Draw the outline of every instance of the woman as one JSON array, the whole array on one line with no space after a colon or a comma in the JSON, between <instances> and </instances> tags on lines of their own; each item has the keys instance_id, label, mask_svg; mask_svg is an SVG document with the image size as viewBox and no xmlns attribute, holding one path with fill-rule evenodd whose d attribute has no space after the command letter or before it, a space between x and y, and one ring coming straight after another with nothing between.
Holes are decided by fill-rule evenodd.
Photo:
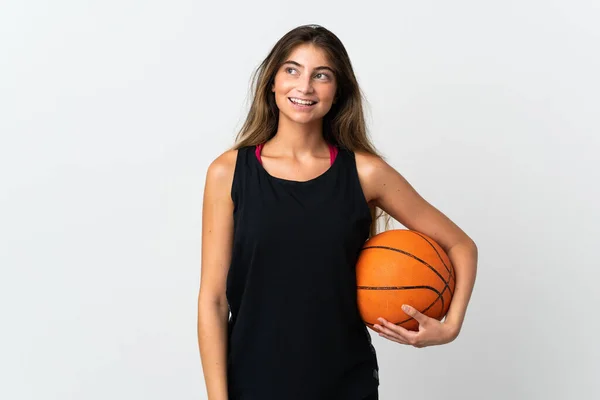
<instances>
[{"instance_id":1,"label":"woman","mask_svg":"<svg viewBox=\"0 0 600 400\"><path fill-rule=\"evenodd\" d=\"M357 307L355 265L362 243L376 232L376 207L409 228L430 236L446 249L456 270L457 279L453 301L444 322L432 319L411 308L404 310L421 324L418 333L409 331L383 320L375 327L383 338L417 347L445 344L457 338L475 280L477 250L473 241L449 219L419 196L406 180L383 160L367 137L361 102L361 93L344 46L334 34L319 25L298 26L281 38L260 66L255 77L253 104L234 148L217 157L208 167L203 205L202 260L198 323L199 348L209 400L241 399L266 400L349 400L378 399L378 359Z\"/></svg>"}]
</instances>

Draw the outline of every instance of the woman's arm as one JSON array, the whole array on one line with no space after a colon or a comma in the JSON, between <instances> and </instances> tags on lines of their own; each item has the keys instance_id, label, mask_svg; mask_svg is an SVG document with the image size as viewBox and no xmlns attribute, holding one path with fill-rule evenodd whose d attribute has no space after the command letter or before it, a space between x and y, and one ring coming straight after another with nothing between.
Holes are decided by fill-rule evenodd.
<instances>
[{"instance_id":1,"label":"woman's arm","mask_svg":"<svg viewBox=\"0 0 600 400\"><path fill-rule=\"evenodd\" d=\"M201 279L198 300L198 341L205 383L209 400L227 400L227 329L229 310L226 295L226 279L231 258L233 229L233 202L230 195L237 151L231 150L221 155L210 164L207 173L203 199L202 232Z\"/></svg>"},{"instance_id":2,"label":"woman's arm","mask_svg":"<svg viewBox=\"0 0 600 400\"><path fill-rule=\"evenodd\" d=\"M423 199L402 175L380 158L366 153L357 152L357 166L361 182L367 201L383 210L407 228L420 232L432 238L446 251L456 272L456 282L455 291L445 321L452 328L454 336L458 335L462 326L475 281L476 275L478 252L475 243L467 234L445 215L440 211Z\"/></svg>"}]
</instances>

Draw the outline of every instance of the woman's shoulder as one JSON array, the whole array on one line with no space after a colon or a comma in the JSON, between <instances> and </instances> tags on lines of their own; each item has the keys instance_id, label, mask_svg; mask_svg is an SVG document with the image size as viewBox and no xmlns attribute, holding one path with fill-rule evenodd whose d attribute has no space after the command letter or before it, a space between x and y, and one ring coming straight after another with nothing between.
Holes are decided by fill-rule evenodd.
<instances>
[{"instance_id":1,"label":"woman's shoulder","mask_svg":"<svg viewBox=\"0 0 600 400\"><path fill-rule=\"evenodd\" d=\"M239 150L235 149L231 149L224 152L219 155L210 163L208 168L207 175L211 175L216 178L224 178L230 174L234 171L238 153Z\"/></svg>"},{"instance_id":2,"label":"woman's shoulder","mask_svg":"<svg viewBox=\"0 0 600 400\"><path fill-rule=\"evenodd\" d=\"M382 167L386 163L382 158L377 155L361 150L353 151L356 161L357 168L362 175L368 177L375 173L377 169Z\"/></svg>"},{"instance_id":3,"label":"woman's shoulder","mask_svg":"<svg viewBox=\"0 0 600 400\"><path fill-rule=\"evenodd\" d=\"M230 149L220 154L209 164L206 175L206 190L224 195L228 195L232 184L239 150L237 149Z\"/></svg>"},{"instance_id":4,"label":"woman's shoulder","mask_svg":"<svg viewBox=\"0 0 600 400\"><path fill-rule=\"evenodd\" d=\"M377 189L378 185L381 185L381 172L386 170L388 166L386 162L379 156L363 151L357 151L352 152L355 153L356 167L361 185L366 198L369 202L376 197Z\"/></svg>"}]
</instances>

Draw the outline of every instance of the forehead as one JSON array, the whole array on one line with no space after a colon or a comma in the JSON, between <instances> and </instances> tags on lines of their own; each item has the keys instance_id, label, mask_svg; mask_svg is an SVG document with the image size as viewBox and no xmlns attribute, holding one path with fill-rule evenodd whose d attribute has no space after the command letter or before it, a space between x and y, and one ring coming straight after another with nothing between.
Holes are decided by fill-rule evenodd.
<instances>
[{"instance_id":1,"label":"forehead","mask_svg":"<svg viewBox=\"0 0 600 400\"><path fill-rule=\"evenodd\" d=\"M288 56L284 61L291 60L295 61L303 65L308 67L315 66L327 66L332 67L329 61L329 59L325 51L318 47L314 45L310 44L301 44L292 49L292 50Z\"/></svg>"}]
</instances>

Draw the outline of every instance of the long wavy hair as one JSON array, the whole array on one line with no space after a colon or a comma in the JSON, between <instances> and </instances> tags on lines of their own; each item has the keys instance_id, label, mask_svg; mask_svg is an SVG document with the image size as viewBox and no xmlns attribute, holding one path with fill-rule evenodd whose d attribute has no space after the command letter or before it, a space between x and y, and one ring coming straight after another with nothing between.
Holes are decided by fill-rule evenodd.
<instances>
[{"instance_id":1,"label":"long wavy hair","mask_svg":"<svg viewBox=\"0 0 600 400\"><path fill-rule=\"evenodd\" d=\"M384 158L376 149L369 137L363 111L363 94L359 86L347 52L339 38L330 31L320 25L302 25L286 33L274 46L252 75L251 90L252 103L246 119L238 133L232 151L247 146L252 146L267 142L276 134L279 120L279 112L274 95L270 89L274 83L275 76L280 67L297 45L312 44L325 52L335 73L337 84L336 101L323 119L323 137L328 142L351 151L362 151ZM378 219L383 218L387 230L391 217L376 206L370 206L372 220L369 238L378 232Z\"/></svg>"}]
</instances>

